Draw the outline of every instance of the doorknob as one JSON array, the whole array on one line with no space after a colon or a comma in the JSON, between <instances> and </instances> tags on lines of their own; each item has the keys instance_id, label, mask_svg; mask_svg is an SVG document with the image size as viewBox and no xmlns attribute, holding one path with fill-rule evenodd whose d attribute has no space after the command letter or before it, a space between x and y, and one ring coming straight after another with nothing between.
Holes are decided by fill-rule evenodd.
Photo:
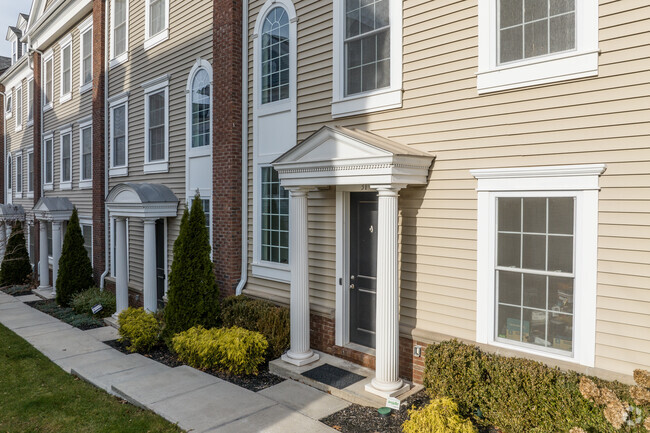
<instances>
[{"instance_id":1,"label":"doorknob","mask_svg":"<svg viewBox=\"0 0 650 433\"><path fill-rule=\"evenodd\" d=\"M356 288L355 287L354 283L355 279L355 276L353 275L350 276L351 283L349 284L349 288L352 289Z\"/></svg>"},{"instance_id":2,"label":"doorknob","mask_svg":"<svg viewBox=\"0 0 650 433\"><path fill-rule=\"evenodd\" d=\"M350 289L354 289L355 287L355 285L354 284L350 284L349 287Z\"/></svg>"}]
</instances>

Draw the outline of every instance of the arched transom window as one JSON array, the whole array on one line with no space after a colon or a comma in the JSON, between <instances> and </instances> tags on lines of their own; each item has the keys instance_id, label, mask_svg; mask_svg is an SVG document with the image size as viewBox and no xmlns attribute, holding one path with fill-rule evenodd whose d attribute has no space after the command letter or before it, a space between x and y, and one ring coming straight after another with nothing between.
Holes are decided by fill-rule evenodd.
<instances>
[{"instance_id":1,"label":"arched transom window","mask_svg":"<svg viewBox=\"0 0 650 433\"><path fill-rule=\"evenodd\" d=\"M210 86L211 86L209 74L205 69L199 69L195 76L192 84L191 99L191 120L192 136L191 140L192 144L192 148L206 146L210 144L210 135L211 131L210 118L210 111L211 97Z\"/></svg>"},{"instance_id":2,"label":"arched transom window","mask_svg":"<svg viewBox=\"0 0 650 433\"><path fill-rule=\"evenodd\" d=\"M289 18L285 9L281 7L275 7L269 11L264 20L262 31L262 39L261 43L262 53L261 75L262 83L261 89L262 93L262 104L281 100L289 98Z\"/></svg>"}]
</instances>

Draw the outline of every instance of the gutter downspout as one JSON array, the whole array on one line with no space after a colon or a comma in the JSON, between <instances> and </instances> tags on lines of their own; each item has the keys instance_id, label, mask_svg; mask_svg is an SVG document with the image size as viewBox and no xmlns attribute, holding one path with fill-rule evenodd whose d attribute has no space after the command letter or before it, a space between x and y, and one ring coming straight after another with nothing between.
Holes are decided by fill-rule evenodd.
<instances>
[{"instance_id":1,"label":"gutter downspout","mask_svg":"<svg viewBox=\"0 0 650 433\"><path fill-rule=\"evenodd\" d=\"M242 214L242 258L240 282L236 288L236 295L241 295L244 288L247 282L248 248L248 181L248 78L248 0L242 0Z\"/></svg>"},{"instance_id":2,"label":"gutter downspout","mask_svg":"<svg viewBox=\"0 0 650 433\"><path fill-rule=\"evenodd\" d=\"M104 111L105 149L109 149L109 120L108 99L109 75L109 58L110 54L109 41L110 24L109 11L109 2L105 2L105 58L104 71L105 75L104 84ZM109 191L109 152L105 152L104 172L105 194L104 202L105 212L105 219L104 223L105 235L105 270L100 277L100 290L103 291L105 287L105 279L110 270L110 225L109 212L105 202Z\"/></svg>"}]
</instances>

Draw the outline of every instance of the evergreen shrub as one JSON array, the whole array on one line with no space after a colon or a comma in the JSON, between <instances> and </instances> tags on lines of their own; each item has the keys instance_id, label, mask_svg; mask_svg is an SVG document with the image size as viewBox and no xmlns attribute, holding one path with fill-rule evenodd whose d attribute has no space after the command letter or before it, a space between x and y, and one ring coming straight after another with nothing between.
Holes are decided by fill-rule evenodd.
<instances>
[{"instance_id":1,"label":"evergreen shrub","mask_svg":"<svg viewBox=\"0 0 650 433\"><path fill-rule=\"evenodd\" d=\"M172 339L172 347L179 360L195 368L225 370L235 374L257 374L259 365L264 362L264 357L268 344L264 336L259 333L247 330L239 327L206 329L200 326L196 326L176 335Z\"/></svg>"},{"instance_id":2,"label":"evergreen shrub","mask_svg":"<svg viewBox=\"0 0 650 433\"><path fill-rule=\"evenodd\" d=\"M103 291L93 286L92 288L76 294L72 297L71 305L75 312L86 314L100 318L110 317L116 310L116 302L115 295L105 290ZM97 314L92 314L92 307L98 304L101 304L103 308Z\"/></svg>"},{"instance_id":3,"label":"evergreen shrub","mask_svg":"<svg viewBox=\"0 0 650 433\"><path fill-rule=\"evenodd\" d=\"M469 419L463 419L458 412L458 405L448 398L442 398L434 400L426 406L420 409L411 409L408 411L409 415L409 419L402 424L402 431L405 433L477 433L478 431Z\"/></svg>"},{"instance_id":4,"label":"evergreen shrub","mask_svg":"<svg viewBox=\"0 0 650 433\"><path fill-rule=\"evenodd\" d=\"M198 195L193 200L190 213L186 208L182 218L179 235L174 243L173 260L169 277L167 297L168 302L164 309L165 335L168 339L177 333L198 325L208 328L217 326L219 321L219 292L213 271L213 266L210 256L209 234L205 222L205 215L202 208L202 203Z\"/></svg>"},{"instance_id":5,"label":"evergreen shrub","mask_svg":"<svg viewBox=\"0 0 650 433\"><path fill-rule=\"evenodd\" d=\"M224 327L236 326L261 333L269 343L267 356L271 359L279 358L289 347L290 341L290 322L289 309L285 307L280 307L266 301L249 298L243 295L225 298L222 305L222 322Z\"/></svg>"},{"instance_id":6,"label":"evergreen shrub","mask_svg":"<svg viewBox=\"0 0 650 433\"><path fill-rule=\"evenodd\" d=\"M121 312L118 316L119 331L120 337L119 341L128 344L126 349L132 352L147 353L159 343L160 339L160 325L153 313L146 312L143 308L137 308L129 307Z\"/></svg>"},{"instance_id":7,"label":"evergreen shrub","mask_svg":"<svg viewBox=\"0 0 650 433\"><path fill-rule=\"evenodd\" d=\"M447 397L458 403L460 416L474 417L475 423L482 426L495 426L508 433L549 433L566 432L578 426L588 432L608 433L616 431L604 416L601 410L591 402L582 397L579 387L581 374L571 371L565 372L531 360L507 357L483 352L478 347L451 340L429 346L426 351L424 385L433 398ZM625 388L614 382L610 386L618 393L624 393Z\"/></svg>"},{"instance_id":8,"label":"evergreen shrub","mask_svg":"<svg viewBox=\"0 0 650 433\"><path fill-rule=\"evenodd\" d=\"M56 284L57 291L56 296L56 300L59 305L69 307L74 295L90 288L93 284L92 264L84 246L84 240L79 222L78 214L76 208L74 208L66 230L60 259Z\"/></svg>"},{"instance_id":9,"label":"evergreen shrub","mask_svg":"<svg viewBox=\"0 0 650 433\"><path fill-rule=\"evenodd\" d=\"M28 279L28 277L32 270L27 249L22 222L15 222L12 227L11 233L6 245L4 258L0 267L0 286L25 283Z\"/></svg>"}]
</instances>

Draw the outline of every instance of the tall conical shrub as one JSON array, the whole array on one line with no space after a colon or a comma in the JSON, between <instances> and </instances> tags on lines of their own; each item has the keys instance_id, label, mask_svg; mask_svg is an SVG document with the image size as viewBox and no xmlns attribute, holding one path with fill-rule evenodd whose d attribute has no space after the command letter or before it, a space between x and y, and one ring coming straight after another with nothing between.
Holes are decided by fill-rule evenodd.
<instances>
[{"instance_id":1,"label":"tall conical shrub","mask_svg":"<svg viewBox=\"0 0 650 433\"><path fill-rule=\"evenodd\" d=\"M0 286L15 284L23 284L32 270L29 260L23 228L23 224L18 221L12 227L11 233L5 249L5 253L0 270Z\"/></svg>"},{"instance_id":2,"label":"tall conical shrub","mask_svg":"<svg viewBox=\"0 0 650 433\"><path fill-rule=\"evenodd\" d=\"M213 266L210 256L209 234L205 224L205 215L203 211L201 199L197 196L193 200L190 212L186 209L182 218L179 235L174 243L173 260L169 277L167 294L168 302L164 310L165 330L165 336L169 338L178 333L198 325L208 328L218 325L219 311L219 293L213 270Z\"/></svg>"},{"instance_id":3,"label":"tall conical shrub","mask_svg":"<svg viewBox=\"0 0 650 433\"><path fill-rule=\"evenodd\" d=\"M56 283L57 293L56 300L59 305L67 307L70 303L74 294L81 292L93 286L92 265L84 246L84 240L79 222L78 214L75 207L68 223L64 239Z\"/></svg>"}]
</instances>

